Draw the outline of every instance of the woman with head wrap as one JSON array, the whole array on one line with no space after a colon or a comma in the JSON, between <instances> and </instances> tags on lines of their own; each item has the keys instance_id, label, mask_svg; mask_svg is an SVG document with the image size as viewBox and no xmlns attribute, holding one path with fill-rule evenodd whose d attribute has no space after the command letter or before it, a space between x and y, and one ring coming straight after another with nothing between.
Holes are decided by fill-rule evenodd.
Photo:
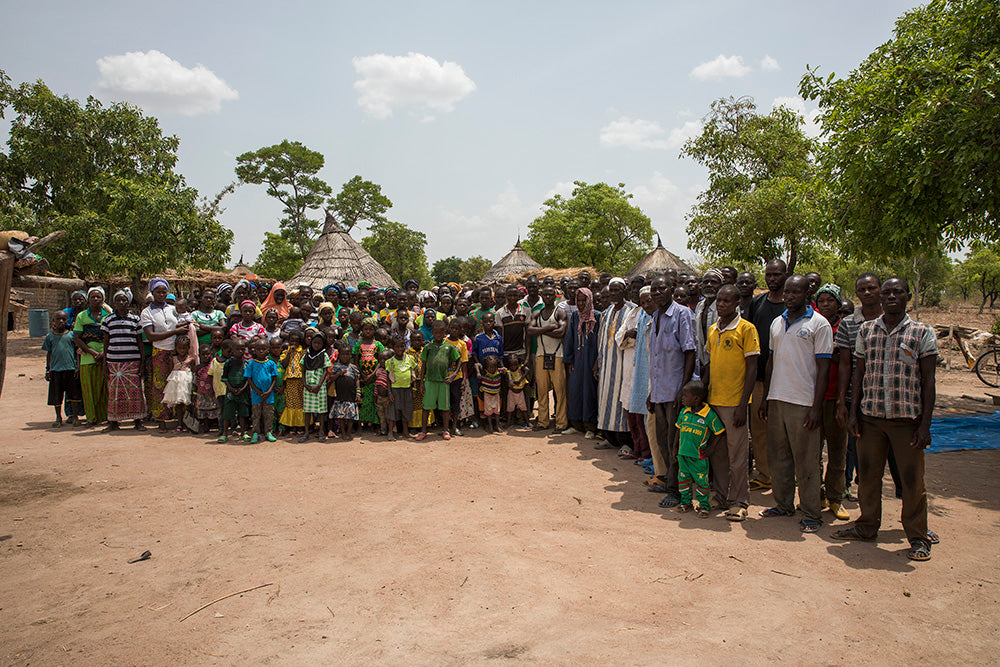
<instances>
[{"instance_id":1,"label":"woman with head wrap","mask_svg":"<svg viewBox=\"0 0 1000 667\"><path fill-rule=\"evenodd\" d=\"M191 309L191 321L195 324L199 345L210 345L212 331L225 332L226 318L223 312L216 307L217 299L217 291L209 287L201 291L197 309Z\"/></svg>"},{"instance_id":2,"label":"woman with head wrap","mask_svg":"<svg viewBox=\"0 0 1000 667\"><path fill-rule=\"evenodd\" d=\"M79 352L79 372L82 395L88 426L96 425L107 419L107 389L104 373L104 353L103 336L100 326L105 316L105 293L102 287L94 286L88 289L87 294L88 307L77 314L73 327L75 343Z\"/></svg>"},{"instance_id":3,"label":"woman with head wrap","mask_svg":"<svg viewBox=\"0 0 1000 667\"><path fill-rule=\"evenodd\" d=\"M142 370L145 355L142 339L142 328L138 316L130 312L131 294L128 288L115 293L113 298L114 312L105 317L101 325L106 364L108 402L107 417L109 422L106 431L118 430L121 422L133 421L135 430L146 430L141 421L146 417L146 406L143 393Z\"/></svg>"},{"instance_id":4,"label":"woman with head wrap","mask_svg":"<svg viewBox=\"0 0 1000 667\"><path fill-rule=\"evenodd\" d=\"M247 300L253 300L254 296L251 283L245 279L241 279L234 287L232 295L232 303L226 308L225 313L227 318L227 322L230 326L241 318L241 304ZM262 312L257 307L255 313L255 319L260 320L262 317Z\"/></svg>"},{"instance_id":5,"label":"woman with head wrap","mask_svg":"<svg viewBox=\"0 0 1000 667\"><path fill-rule=\"evenodd\" d=\"M169 289L169 285L165 279L157 277L150 280L148 288L154 300L140 313L140 321L147 339L152 343L153 349L152 354L147 364L146 381L146 391L147 405L154 420L159 421L159 431L166 431L166 421L172 418L172 411L162 403L168 376L173 371L173 356L177 334L187 334L187 327L179 323L176 311L166 300Z\"/></svg>"},{"instance_id":6,"label":"woman with head wrap","mask_svg":"<svg viewBox=\"0 0 1000 667\"><path fill-rule=\"evenodd\" d=\"M277 280L274 284L266 298L260 306L260 310L264 312L272 308L277 309L280 321L288 318L291 305L287 297L287 290L283 282Z\"/></svg>"},{"instance_id":7,"label":"woman with head wrap","mask_svg":"<svg viewBox=\"0 0 1000 667\"><path fill-rule=\"evenodd\" d=\"M87 308L87 295L82 289L72 292L70 299L72 304L63 310L67 315L67 327L71 330L74 325L77 314Z\"/></svg>"},{"instance_id":8,"label":"woman with head wrap","mask_svg":"<svg viewBox=\"0 0 1000 667\"><path fill-rule=\"evenodd\" d=\"M593 438L597 416L597 379L598 337L597 333L598 317L594 310L593 295L589 288L579 288L576 293L577 311L571 314L563 347L563 362L569 373L567 381L567 410L571 428L565 433L586 432L586 437Z\"/></svg>"},{"instance_id":9,"label":"woman with head wrap","mask_svg":"<svg viewBox=\"0 0 1000 667\"><path fill-rule=\"evenodd\" d=\"M230 304L232 296L233 288L231 284L223 282L219 284L216 289L216 293L218 305L222 307L223 311Z\"/></svg>"}]
</instances>

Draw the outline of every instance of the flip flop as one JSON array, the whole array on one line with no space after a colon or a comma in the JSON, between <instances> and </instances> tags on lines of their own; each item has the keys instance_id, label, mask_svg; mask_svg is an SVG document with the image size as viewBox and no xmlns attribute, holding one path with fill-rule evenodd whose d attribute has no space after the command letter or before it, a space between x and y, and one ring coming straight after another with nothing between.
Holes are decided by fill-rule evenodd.
<instances>
[{"instance_id":1,"label":"flip flop","mask_svg":"<svg viewBox=\"0 0 1000 667\"><path fill-rule=\"evenodd\" d=\"M443 439L447 440L451 440L452 438L451 434L449 432L445 431L442 434Z\"/></svg>"},{"instance_id":2,"label":"flip flop","mask_svg":"<svg viewBox=\"0 0 1000 667\"><path fill-rule=\"evenodd\" d=\"M426 438L428 434L426 433L420 433L413 436L415 440L422 441Z\"/></svg>"}]
</instances>

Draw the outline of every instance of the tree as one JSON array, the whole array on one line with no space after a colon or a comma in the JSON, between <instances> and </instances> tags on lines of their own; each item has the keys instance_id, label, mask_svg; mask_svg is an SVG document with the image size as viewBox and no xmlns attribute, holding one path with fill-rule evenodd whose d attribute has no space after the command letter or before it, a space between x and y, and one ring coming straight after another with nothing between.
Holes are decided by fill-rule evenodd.
<instances>
[{"instance_id":1,"label":"tree","mask_svg":"<svg viewBox=\"0 0 1000 667\"><path fill-rule=\"evenodd\" d=\"M460 282L463 262L458 256L451 256L436 261L431 269L431 273L436 283Z\"/></svg>"},{"instance_id":2,"label":"tree","mask_svg":"<svg viewBox=\"0 0 1000 667\"><path fill-rule=\"evenodd\" d=\"M823 185L815 178L815 142L803 133L803 117L782 105L767 115L758 114L752 98L731 98L714 101L700 135L685 142L680 154L694 159L709 169L709 186L699 197L688 218L688 246L714 259L722 259L736 263L759 263L784 257L791 272L802 255L807 255L819 246L818 223L822 216Z\"/></svg>"},{"instance_id":3,"label":"tree","mask_svg":"<svg viewBox=\"0 0 1000 667\"><path fill-rule=\"evenodd\" d=\"M282 233L265 232L265 238L253 267L256 274L265 277L279 279L288 279L297 273L304 261L297 246Z\"/></svg>"},{"instance_id":4,"label":"tree","mask_svg":"<svg viewBox=\"0 0 1000 667\"><path fill-rule=\"evenodd\" d=\"M361 245L374 259L380 263L399 285L403 285L406 280L414 279L423 287L428 285L429 281L426 260L426 235L422 232L414 230L399 222L385 220L370 224L369 235L361 240Z\"/></svg>"},{"instance_id":5,"label":"tree","mask_svg":"<svg viewBox=\"0 0 1000 667\"><path fill-rule=\"evenodd\" d=\"M460 270L460 283L481 281L485 274L492 267L493 263L481 256L474 256L463 261Z\"/></svg>"},{"instance_id":6,"label":"tree","mask_svg":"<svg viewBox=\"0 0 1000 667\"><path fill-rule=\"evenodd\" d=\"M624 182L615 187L602 183L589 185L576 180L574 189L569 199L558 194L543 203L547 210L530 224L528 235L522 244L524 250L544 266L559 268L586 265L620 274L628 270L648 251L654 233L649 218L636 206L630 203L633 195L626 192Z\"/></svg>"},{"instance_id":7,"label":"tree","mask_svg":"<svg viewBox=\"0 0 1000 667\"><path fill-rule=\"evenodd\" d=\"M320 209L332 191L329 184L314 175L324 166L323 154L309 149L299 142L285 140L280 143L242 154L237 159L236 174L242 183L267 184L267 194L283 203L285 216L280 220L280 228L284 237L295 246L303 261L307 255L320 229L320 221L308 218L308 211Z\"/></svg>"},{"instance_id":8,"label":"tree","mask_svg":"<svg viewBox=\"0 0 1000 667\"><path fill-rule=\"evenodd\" d=\"M977 291L981 297L980 314L988 303L991 309L1000 295L1000 247L976 241L971 244L969 252L965 260L961 262L959 272L964 283Z\"/></svg>"},{"instance_id":9,"label":"tree","mask_svg":"<svg viewBox=\"0 0 1000 667\"><path fill-rule=\"evenodd\" d=\"M85 275L105 277L124 274L134 281L169 268L220 268L228 260L233 234L217 221L221 200L230 190L225 189L211 201L199 200L198 192L174 171L179 143L177 136L163 136L156 118L144 116L137 108L120 102L107 107L91 96L84 104L67 96L57 97L42 81L12 86L7 75L0 70L0 117L9 108L13 110L6 152L0 152L0 225L18 225L38 236L63 228L69 234L44 252L56 271L75 269Z\"/></svg>"},{"instance_id":10,"label":"tree","mask_svg":"<svg viewBox=\"0 0 1000 667\"><path fill-rule=\"evenodd\" d=\"M996 100L1000 84L1000 5L994 0L936 0L908 12L897 21L892 39L879 47L845 79L819 77L817 68L808 68L800 83L800 94L807 99L818 100L825 143L819 160L832 189L831 232L853 253L863 256L914 256L943 242L946 250L956 250L971 240L1000 241L1000 106Z\"/></svg>"},{"instance_id":11,"label":"tree","mask_svg":"<svg viewBox=\"0 0 1000 667\"><path fill-rule=\"evenodd\" d=\"M329 210L344 230L349 232L357 224L362 221L366 221L372 224L386 222L385 212L392 207L392 202L380 192L382 187L370 181L364 180L357 175L343 185L340 193L329 200Z\"/></svg>"}]
</instances>

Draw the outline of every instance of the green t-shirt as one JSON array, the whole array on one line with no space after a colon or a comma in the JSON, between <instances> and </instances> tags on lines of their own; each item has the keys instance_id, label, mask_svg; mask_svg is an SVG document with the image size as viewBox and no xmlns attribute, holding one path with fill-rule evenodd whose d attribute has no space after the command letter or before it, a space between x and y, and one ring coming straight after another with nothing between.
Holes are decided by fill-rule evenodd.
<instances>
[{"instance_id":1,"label":"green t-shirt","mask_svg":"<svg viewBox=\"0 0 1000 667\"><path fill-rule=\"evenodd\" d=\"M205 313L200 310L196 310L191 313L192 318L195 323L199 325L221 328L225 328L227 322L225 314L221 311L216 309L209 313ZM211 337L211 333L202 333L199 328L198 338L199 344L206 343L210 343Z\"/></svg>"},{"instance_id":2,"label":"green t-shirt","mask_svg":"<svg viewBox=\"0 0 1000 667\"><path fill-rule=\"evenodd\" d=\"M705 404L698 412L692 411L690 407L685 407L677 418L676 426L680 430L678 455L693 458L707 458L702 451L708 441L710 432L716 435L721 434L725 429L721 421L709 405Z\"/></svg>"},{"instance_id":3,"label":"green t-shirt","mask_svg":"<svg viewBox=\"0 0 1000 667\"><path fill-rule=\"evenodd\" d=\"M74 333L80 333L85 344L92 350L99 354L103 352L104 348L103 341L103 334L100 328L100 324L106 314L103 309L99 317L95 321L89 308L80 312L77 316L75 320L73 329ZM93 355L81 354L80 359L80 366L92 365L96 363Z\"/></svg>"},{"instance_id":4,"label":"green t-shirt","mask_svg":"<svg viewBox=\"0 0 1000 667\"><path fill-rule=\"evenodd\" d=\"M432 340L426 343L421 352L421 359L425 364L425 379L434 382L444 382L448 375L449 366L459 361L461 356L459 350L454 346L444 342L438 343Z\"/></svg>"},{"instance_id":5,"label":"green t-shirt","mask_svg":"<svg viewBox=\"0 0 1000 667\"><path fill-rule=\"evenodd\" d=\"M404 353L402 361L394 356L385 362L386 368L394 377L392 384L392 388L407 388L411 387L412 377L411 373L416 374L416 362L413 356Z\"/></svg>"}]
</instances>

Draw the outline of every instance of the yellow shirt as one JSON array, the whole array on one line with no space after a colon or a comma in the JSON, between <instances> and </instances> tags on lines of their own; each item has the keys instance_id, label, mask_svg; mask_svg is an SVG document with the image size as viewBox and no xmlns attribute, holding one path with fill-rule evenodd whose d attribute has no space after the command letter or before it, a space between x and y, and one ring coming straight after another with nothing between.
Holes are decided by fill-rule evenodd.
<instances>
[{"instance_id":1,"label":"yellow shirt","mask_svg":"<svg viewBox=\"0 0 1000 667\"><path fill-rule=\"evenodd\" d=\"M453 340L447 337L443 341L455 347L460 351L460 358L459 369L455 379L461 380L464 376L464 365L468 360L468 348L464 339Z\"/></svg>"},{"instance_id":2,"label":"yellow shirt","mask_svg":"<svg viewBox=\"0 0 1000 667\"><path fill-rule=\"evenodd\" d=\"M223 380L224 370L224 365L225 361L214 356L210 365L209 375L212 377L214 391L216 397L225 396L227 389Z\"/></svg>"},{"instance_id":3,"label":"yellow shirt","mask_svg":"<svg viewBox=\"0 0 1000 667\"><path fill-rule=\"evenodd\" d=\"M739 405L744 389L746 357L760 354L758 334L753 324L743 318L737 313L735 319L720 333L718 322L712 324L708 330L706 346L710 361L710 370L708 392L708 404L732 408Z\"/></svg>"}]
</instances>

